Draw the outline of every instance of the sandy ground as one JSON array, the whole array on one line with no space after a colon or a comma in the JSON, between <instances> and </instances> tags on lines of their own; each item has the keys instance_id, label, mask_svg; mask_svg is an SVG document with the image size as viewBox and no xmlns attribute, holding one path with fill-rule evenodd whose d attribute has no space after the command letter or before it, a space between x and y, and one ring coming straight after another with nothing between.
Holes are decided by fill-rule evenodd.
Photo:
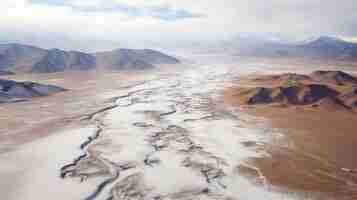
<instances>
[{"instance_id":1,"label":"sandy ground","mask_svg":"<svg viewBox=\"0 0 357 200\"><path fill-rule=\"evenodd\" d=\"M76 73L36 74L29 74L10 76L5 78L22 81L32 81L58 85L70 90L69 91L46 97L36 98L26 102L5 104L0 104L0 160L2 164L0 168L0 193L2 199L48 199L62 199L67 191L66 199L81 199L79 196L94 189L90 184L78 184L78 180L65 182L59 178L59 169L64 165L72 161L76 154L80 155L79 144L93 134L94 126L80 120L85 116L106 106L108 100L118 88L125 88L131 85L135 85L155 78L155 72L151 76L141 72L102 73L95 72L82 74ZM61 185L60 188L54 185ZM94 185L99 181L94 181Z\"/></svg>"},{"instance_id":2,"label":"sandy ground","mask_svg":"<svg viewBox=\"0 0 357 200\"><path fill-rule=\"evenodd\" d=\"M310 192L326 194L317 199L326 199L326 195L332 199L357 199L357 161L355 158L357 139L356 131L357 127L357 113L344 110L326 110L323 108L311 108L295 106L268 105L246 106L241 104L242 101L234 95L234 90L229 89L225 91L225 101L231 105L241 107L243 111L267 121L273 128L278 130L283 136L275 140L274 142L265 144L264 147L271 156L257 159L251 159L251 163L259 168L270 184L298 191L304 191L308 196ZM240 87L251 87L257 84L249 80L258 75L256 74L249 77L242 77L239 84ZM308 69L306 73L312 72Z\"/></svg>"},{"instance_id":3,"label":"sandy ground","mask_svg":"<svg viewBox=\"0 0 357 200\"><path fill-rule=\"evenodd\" d=\"M286 141L271 146L272 160L256 159L257 163L262 166L263 173L270 179L273 184L284 185L290 187L307 191L315 191L328 193L341 199L353 199L357 197L357 173L356 175L357 163L355 157L357 137L355 133L357 121L357 115L339 111L332 112L324 111L311 111L301 110L294 108L265 108L252 109L249 112L257 116L261 116L270 120L274 127L284 129L284 134L287 138ZM280 174L275 174L277 169ZM354 171L346 171L350 169Z\"/></svg>"},{"instance_id":4,"label":"sandy ground","mask_svg":"<svg viewBox=\"0 0 357 200\"><path fill-rule=\"evenodd\" d=\"M16 144L25 143L46 135L74 121L78 120L80 116L94 111L104 106L107 99L105 95L117 90L119 88L127 85L134 84L153 78L148 75L133 72L111 73L92 72L87 74L73 73L39 74L29 74L10 76L1 78L7 78L20 81L33 81L61 86L69 90L69 91L46 97L36 98L26 102L7 104L0 104L0 141L1 145L0 149L5 150L12 147Z\"/></svg>"},{"instance_id":5,"label":"sandy ground","mask_svg":"<svg viewBox=\"0 0 357 200\"><path fill-rule=\"evenodd\" d=\"M84 199L88 200L103 199L234 199L296 199L288 194L276 192L275 188L266 189L266 185L257 185L246 177L240 175L239 169L242 165L258 172L256 168L247 164L245 159L265 156L265 150L245 148L244 143L251 141L259 142L270 140L257 126L248 126L246 121L254 121L255 119L225 107L220 101L220 91L232 82L232 68L201 65L168 72L150 72L141 78L140 73L133 76L123 76L123 74L111 74L93 77L69 75L61 79L59 74L52 77L43 78L41 82L56 84L72 90L68 92L19 104L6 105L2 107L2 120L6 126L2 126L3 147L4 153L0 154L0 161L7 164L0 168L2 193L8 200L25 199ZM32 77L17 77L18 80L31 78L39 80L36 74ZM35 119L33 110L37 110Z\"/></svg>"},{"instance_id":6,"label":"sandy ground","mask_svg":"<svg viewBox=\"0 0 357 200\"><path fill-rule=\"evenodd\" d=\"M239 75L253 74L272 69L264 63L246 63L242 65L231 63L218 64L205 62L179 70L141 73L96 73L84 74L18 75L12 78L19 80L30 80L62 86L71 91L22 103L1 105L0 116L0 150L0 162L4 164L0 168L0 191L2 198L10 200L59 199L113 200L118 199L265 199L307 199L319 196L318 191L307 188L303 191L293 190L285 190L286 182L272 181L281 174L285 177L295 171L279 169L269 163L276 160L274 145L281 147L287 140L284 130L272 128L270 123L263 118L257 118L253 115L262 116L257 113L249 113L237 107L228 106L222 102L222 90L233 85ZM283 167L289 160L277 159ZM294 66L287 66L278 70L289 70ZM346 158L346 167L353 167L353 161L349 166ZM311 166L321 166L321 162L317 162ZM297 173L294 178L305 177ZM306 174L311 171L307 167ZM352 175L346 172L346 177Z\"/></svg>"}]
</instances>

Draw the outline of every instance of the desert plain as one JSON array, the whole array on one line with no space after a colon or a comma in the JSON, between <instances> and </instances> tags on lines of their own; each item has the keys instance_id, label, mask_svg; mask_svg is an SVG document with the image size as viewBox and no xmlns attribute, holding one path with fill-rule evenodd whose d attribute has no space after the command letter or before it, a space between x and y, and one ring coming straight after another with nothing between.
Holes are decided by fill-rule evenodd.
<instances>
[{"instance_id":1,"label":"desert plain","mask_svg":"<svg viewBox=\"0 0 357 200\"><path fill-rule=\"evenodd\" d=\"M138 71L71 73L39 74L24 74L10 75L13 80L35 80L42 83L58 85L69 90L64 92L23 102L1 105L0 156L1 193L5 199L13 200L18 199L128 199L354 199L357 189L356 163L354 157L356 137L354 133L357 118L354 111L337 108L326 108L278 104L249 105L242 103L235 88L274 87L274 83L260 82L255 78L275 74L284 74L294 69L294 73L308 74L318 70L340 70L333 66L315 66L303 67L283 64L276 66L270 63L250 62L217 63L210 64L193 64L164 70ZM344 71L354 76L355 69L346 67Z\"/></svg>"}]
</instances>

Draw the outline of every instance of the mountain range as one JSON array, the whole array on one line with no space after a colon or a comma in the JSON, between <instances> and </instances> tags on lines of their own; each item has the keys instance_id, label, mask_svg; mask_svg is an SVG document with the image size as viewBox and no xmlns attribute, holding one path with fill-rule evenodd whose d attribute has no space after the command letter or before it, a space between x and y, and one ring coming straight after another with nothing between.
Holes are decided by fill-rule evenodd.
<instances>
[{"instance_id":1,"label":"mountain range","mask_svg":"<svg viewBox=\"0 0 357 200\"><path fill-rule=\"evenodd\" d=\"M151 69L163 64L176 64L180 62L177 58L164 54L158 51L147 49L119 49L111 51L92 53L88 53L77 51L66 51L59 49L45 49L33 46L13 43L9 44L0 44L0 71L28 72L41 73L61 72L65 71L74 70L108 69L110 70L131 69Z\"/></svg>"},{"instance_id":2,"label":"mountain range","mask_svg":"<svg viewBox=\"0 0 357 200\"><path fill-rule=\"evenodd\" d=\"M357 61L357 44L345 41L341 39L327 36L323 36L309 41L298 43L284 43L276 41L252 40L238 41L234 49L236 55L243 56L265 57L272 58L290 58L315 59L323 60L346 61Z\"/></svg>"}]
</instances>

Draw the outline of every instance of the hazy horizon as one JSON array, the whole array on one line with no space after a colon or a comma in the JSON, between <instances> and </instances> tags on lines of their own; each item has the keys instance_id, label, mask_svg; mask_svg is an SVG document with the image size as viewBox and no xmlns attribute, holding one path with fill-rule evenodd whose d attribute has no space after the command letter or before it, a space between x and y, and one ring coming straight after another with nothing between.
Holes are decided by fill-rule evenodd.
<instances>
[{"instance_id":1,"label":"hazy horizon","mask_svg":"<svg viewBox=\"0 0 357 200\"><path fill-rule=\"evenodd\" d=\"M3 0L1 8L0 43L16 42L29 44L47 48L55 48L91 51L100 51L118 48L174 48L196 46L203 44L214 44L224 41L229 41L241 36L251 35L274 40L291 41L303 40L322 35L339 37L349 41L356 41L357 35L356 27L357 15L355 11L357 7L357 3L351 0L347 0L342 3L338 3L333 0L304 0L300 1L294 0L270 0L262 2L257 0L248 2L241 0L205 1L199 0L193 2L186 0L155 0L151 1L137 0L89 0L85 1L75 0Z\"/></svg>"}]
</instances>

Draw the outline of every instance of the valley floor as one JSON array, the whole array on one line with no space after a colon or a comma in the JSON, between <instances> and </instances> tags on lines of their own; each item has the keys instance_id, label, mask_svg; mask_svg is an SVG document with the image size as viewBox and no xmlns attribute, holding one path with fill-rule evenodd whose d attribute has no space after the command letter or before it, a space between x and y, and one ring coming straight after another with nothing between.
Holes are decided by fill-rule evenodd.
<instances>
[{"instance_id":1,"label":"valley floor","mask_svg":"<svg viewBox=\"0 0 357 200\"><path fill-rule=\"evenodd\" d=\"M225 65L206 65L192 66L170 71L155 71L145 74L139 73L96 75L89 77L67 77L63 79L56 75L43 81L53 84L59 83L72 90L66 93L22 103L1 106L0 116L1 129L0 134L1 141L0 168L0 191L2 198L11 200L52 199L83 199L88 200L101 199L105 200L126 199L284 199L303 199L327 197L310 191L295 191L272 185L263 170L250 161L254 159L269 159L272 155L266 144L273 144L278 141L284 141L283 130L272 128L270 123L264 119L253 117L239 108L226 105L223 101L222 94L225 88L232 86L239 75L257 72L266 69L261 65ZM17 77L20 79L37 77Z\"/></svg>"}]
</instances>

